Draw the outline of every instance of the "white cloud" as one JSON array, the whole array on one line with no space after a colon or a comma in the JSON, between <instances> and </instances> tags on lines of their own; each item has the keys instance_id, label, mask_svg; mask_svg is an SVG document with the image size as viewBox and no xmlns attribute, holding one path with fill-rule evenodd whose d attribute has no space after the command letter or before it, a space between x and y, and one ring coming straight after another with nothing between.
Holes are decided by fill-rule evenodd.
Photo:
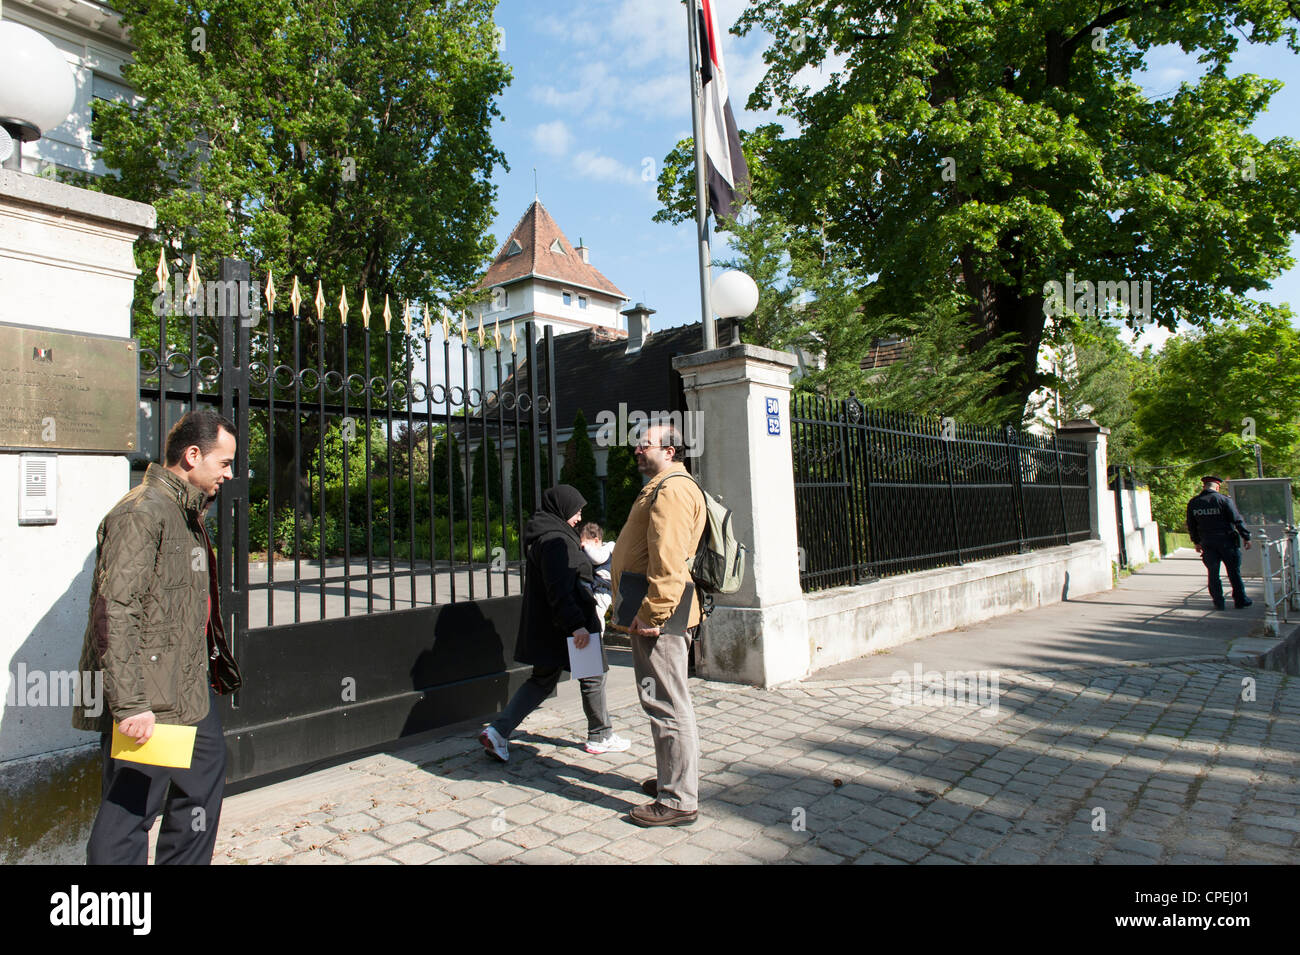
<instances>
[{"instance_id":1,"label":"white cloud","mask_svg":"<svg viewBox=\"0 0 1300 955\"><path fill-rule=\"evenodd\" d=\"M551 85L538 86L531 92L534 98L545 105L574 113L584 112L594 106L598 98L603 100L608 97L608 88L616 81L604 63L598 60L588 60L575 74L571 74L571 82L562 88Z\"/></svg>"},{"instance_id":2,"label":"white cloud","mask_svg":"<svg viewBox=\"0 0 1300 955\"><path fill-rule=\"evenodd\" d=\"M690 88L688 71L676 71L629 81L625 90L627 104L644 118L682 118L690 116Z\"/></svg>"},{"instance_id":3,"label":"white cloud","mask_svg":"<svg viewBox=\"0 0 1300 955\"><path fill-rule=\"evenodd\" d=\"M611 23L610 34L619 39L620 53L622 61L634 67L648 66L660 61L684 62L687 55L687 24L684 8L678 3L648 2L641 0L624 0Z\"/></svg>"},{"instance_id":4,"label":"white cloud","mask_svg":"<svg viewBox=\"0 0 1300 955\"><path fill-rule=\"evenodd\" d=\"M573 141L573 137L566 123L560 119L555 121L540 124L534 128L532 135L533 142L537 149L544 153L555 156L564 156L569 150Z\"/></svg>"},{"instance_id":5,"label":"white cloud","mask_svg":"<svg viewBox=\"0 0 1300 955\"><path fill-rule=\"evenodd\" d=\"M1144 326L1140 333L1135 334L1132 330L1128 330L1133 350L1140 353L1143 348L1149 345L1157 352L1161 351L1170 338L1174 337L1176 332L1155 324Z\"/></svg>"},{"instance_id":6,"label":"white cloud","mask_svg":"<svg viewBox=\"0 0 1300 955\"><path fill-rule=\"evenodd\" d=\"M612 157L606 156L594 150L585 150L574 156L574 168L580 175L596 180L637 185L643 183L640 172Z\"/></svg>"},{"instance_id":7,"label":"white cloud","mask_svg":"<svg viewBox=\"0 0 1300 955\"><path fill-rule=\"evenodd\" d=\"M682 119L691 113L687 63L687 22L681 4L640 0L622 0L616 3L576 3L563 14L551 12L533 21L538 32L560 39L571 62L582 65L567 74L563 85L550 84L534 87L530 94L535 101L573 117L582 116L582 126L602 130L638 120ZM742 0L731 3L735 10L718 10L719 28L725 32L743 5ZM726 35L726 57L743 56L741 41ZM744 47L763 45L751 38Z\"/></svg>"}]
</instances>

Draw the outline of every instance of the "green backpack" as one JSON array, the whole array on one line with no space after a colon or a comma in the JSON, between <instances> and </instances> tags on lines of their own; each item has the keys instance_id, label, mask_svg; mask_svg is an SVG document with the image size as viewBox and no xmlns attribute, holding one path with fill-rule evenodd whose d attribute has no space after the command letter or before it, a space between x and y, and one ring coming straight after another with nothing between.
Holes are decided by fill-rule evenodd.
<instances>
[{"instance_id":1,"label":"green backpack","mask_svg":"<svg viewBox=\"0 0 1300 955\"><path fill-rule=\"evenodd\" d=\"M692 479L703 496L706 509L706 523L694 556L687 560L688 569L697 588L705 599L704 603L711 610L712 601L708 597L713 593L729 594L738 591L744 578L745 560L745 548L736 539L733 528L732 511L702 488L692 474L681 474ZM648 503L652 508L664 482L661 481ZM668 476L665 481L682 472Z\"/></svg>"}]
</instances>

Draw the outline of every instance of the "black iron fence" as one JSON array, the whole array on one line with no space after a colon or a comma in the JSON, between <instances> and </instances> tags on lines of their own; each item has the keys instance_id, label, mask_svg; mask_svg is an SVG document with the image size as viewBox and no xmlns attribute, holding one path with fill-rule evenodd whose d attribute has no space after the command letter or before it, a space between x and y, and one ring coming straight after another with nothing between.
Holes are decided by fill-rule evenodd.
<instances>
[{"instance_id":1,"label":"black iron fence","mask_svg":"<svg viewBox=\"0 0 1300 955\"><path fill-rule=\"evenodd\" d=\"M337 292L327 300L323 289L292 289L281 287L252 314L208 314L201 282L183 310L160 308L156 328L136 329L141 342L141 395L145 456L161 462L166 432L185 410L206 405L220 409L239 428L236 479L225 486L215 539L221 559L224 608L236 615L236 631L254 627L516 594L522 590L519 532L542 488L556 483L552 333L532 326L471 328L466 318L377 302L355 292L352 306ZM248 281L247 265L226 259L218 284ZM522 384L511 372L522 363L543 369Z\"/></svg>"},{"instance_id":2,"label":"black iron fence","mask_svg":"<svg viewBox=\"0 0 1300 955\"><path fill-rule=\"evenodd\" d=\"M982 427L865 408L852 395L845 400L795 395L790 403L801 584L805 592L1089 539L1090 533L1088 452L1082 443L1035 435L1012 428Z\"/></svg>"},{"instance_id":3,"label":"black iron fence","mask_svg":"<svg viewBox=\"0 0 1300 955\"><path fill-rule=\"evenodd\" d=\"M133 328L140 345L141 448L137 471L150 459L162 460L166 432L185 411L206 405L221 410L237 428L235 479L225 483L209 518L215 523L221 608L245 685L221 703L228 744L227 779L244 780L330 759L499 709L531 672L512 663L522 603L521 529L543 488L557 482L554 341L531 325L470 327L467 317L389 303L382 296L282 282L267 296L269 281L251 283L247 263L223 260L219 279L203 283L195 270ZM252 289L264 299L256 313L248 308ZM537 375L510 374L529 366Z\"/></svg>"}]
</instances>

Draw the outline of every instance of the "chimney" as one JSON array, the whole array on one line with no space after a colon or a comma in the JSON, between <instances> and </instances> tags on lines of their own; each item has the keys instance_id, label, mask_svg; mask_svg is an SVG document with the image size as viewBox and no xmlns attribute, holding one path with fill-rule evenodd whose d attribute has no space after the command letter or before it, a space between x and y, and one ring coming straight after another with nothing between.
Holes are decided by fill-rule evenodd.
<instances>
[{"instance_id":1,"label":"chimney","mask_svg":"<svg viewBox=\"0 0 1300 955\"><path fill-rule=\"evenodd\" d=\"M589 248L585 246L582 238L580 237L578 245L575 250L578 254L583 262L589 264Z\"/></svg>"},{"instance_id":2,"label":"chimney","mask_svg":"<svg viewBox=\"0 0 1300 955\"><path fill-rule=\"evenodd\" d=\"M622 314L627 317L628 334L626 352L629 355L638 353L650 335L649 318L655 311L638 302L632 307L623 311Z\"/></svg>"}]
</instances>

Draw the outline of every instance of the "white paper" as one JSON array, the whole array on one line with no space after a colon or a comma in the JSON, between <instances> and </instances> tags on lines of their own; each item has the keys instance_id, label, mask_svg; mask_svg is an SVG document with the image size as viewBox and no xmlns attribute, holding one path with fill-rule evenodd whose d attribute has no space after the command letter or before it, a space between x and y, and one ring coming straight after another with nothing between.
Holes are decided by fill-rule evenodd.
<instances>
[{"instance_id":1,"label":"white paper","mask_svg":"<svg viewBox=\"0 0 1300 955\"><path fill-rule=\"evenodd\" d=\"M592 633L586 647L578 650L575 645L575 639L572 635L567 638L569 659L570 663L569 669L573 679L580 679L597 676L605 673L599 633Z\"/></svg>"}]
</instances>

